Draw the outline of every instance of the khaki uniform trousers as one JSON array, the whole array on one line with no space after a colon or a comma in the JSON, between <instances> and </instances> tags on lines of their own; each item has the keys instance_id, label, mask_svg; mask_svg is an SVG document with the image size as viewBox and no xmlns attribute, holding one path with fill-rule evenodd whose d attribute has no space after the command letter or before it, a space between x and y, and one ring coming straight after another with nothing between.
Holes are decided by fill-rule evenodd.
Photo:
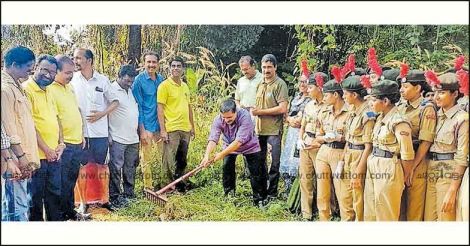
<instances>
[{"instance_id":1,"label":"khaki uniform trousers","mask_svg":"<svg viewBox=\"0 0 470 246\"><path fill-rule=\"evenodd\" d=\"M454 160L448 160L436 161L430 160L429 164L430 163L427 174L427 186L425 204L425 213L424 217L425 221L456 221L456 210L449 212L441 212L441 208L443 203L444 198L449 188L452 181L453 169L455 164Z\"/></svg>"},{"instance_id":2,"label":"khaki uniform trousers","mask_svg":"<svg viewBox=\"0 0 470 246\"><path fill-rule=\"evenodd\" d=\"M350 221L354 220L354 213L352 204L347 202L348 196L348 190L349 183L340 177L333 174L337 167L339 161L343 160L344 150L342 149L335 149L322 144L322 146L317 155L315 167L317 182L317 203L319 214L319 219L322 221L329 221L331 218L331 208L330 204L331 194L331 180L333 177L333 184L336 196L338 200L340 211L341 221Z\"/></svg>"},{"instance_id":3,"label":"khaki uniform trousers","mask_svg":"<svg viewBox=\"0 0 470 246\"><path fill-rule=\"evenodd\" d=\"M155 155L155 148L158 148L160 154L162 151L162 144L157 142L159 138L159 134L154 132L153 137L151 143L147 144L145 144L141 139L140 144L140 153L141 157L140 166L143 176L143 180L144 188L150 189L153 190L153 182L152 169L151 169L153 161L157 159L154 155Z\"/></svg>"},{"instance_id":4,"label":"khaki uniform trousers","mask_svg":"<svg viewBox=\"0 0 470 246\"><path fill-rule=\"evenodd\" d=\"M364 217L365 221L398 221L400 216L400 207L402 194L405 186L404 183L404 175L400 160L395 157L391 158L383 158L370 155L368 159L367 173L366 177L364 195Z\"/></svg>"},{"instance_id":5,"label":"khaki uniform trousers","mask_svg":"<svg viewBox=\"0 0 470 246\"><path fill-rule=\"evenodd\" d=\"M429 160L425 157L416 168L413 175L412 186L410 187L405 187L404 194L403 192L400 220L407 221L423 221L424 217L424 213L426 192L426 185L427 181L426 177Z\"/></svg>"},{"instance_id":6,"label":"khaki uniform trousers","mask_svg":"<svg viewBox=\"0 0 470 246\"><path fill-rule=\"evenodd\" d=\"M348 202L348 207L352 206L353 208L355 221L364 221L364 196L365 174L363 177L359 177L362 181L361 180L362 185L361 188L356 189L348 188L348 194L346 197L345 201ZM344 156L345 166L345 183L349 184L358 165L362 154L363 150L358 150L346 148Z\"/></svg>"},{"instance_id":7,"label":"khaki uniform trousers","mask_svg":"<svg viewBox=\"0 0 470 246\"><path fill-rule=\"evenodd\" d=\"M300 178L301 204L301 210L303 218L308 219L312 218L313 212L313 206L314 192L316 192L316 184L315 165L315 161L319 148L313 149L314 148L306 150L300 150L299 178Z\"/></svg>"},{"instance_id":8,"label":"khaki uniform trousers","mask_svg":"<svg viewBox=\"0 0 470 246\"><path fill-rule=\"evenodd\" d=\"M459 192L458 198L457 201L457 205L456 220L459 221L469 221L469 169L468 166L463 177Z\"/></svg>"}]
</instances>

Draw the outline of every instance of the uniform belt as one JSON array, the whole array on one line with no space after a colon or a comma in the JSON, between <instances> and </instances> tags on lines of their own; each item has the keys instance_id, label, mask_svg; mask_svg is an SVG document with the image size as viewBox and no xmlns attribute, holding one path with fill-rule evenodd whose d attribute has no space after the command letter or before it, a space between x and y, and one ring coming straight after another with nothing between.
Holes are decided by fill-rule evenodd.
<instances>
[{"instance_id":1,"label":"uniform belt","mask_svg":"<svg viewBox=\"0 0 470 246\"><path fill-rule=\"evenodd\" d=\"M344 148L346 144L345 142L340 142L334 141L336 142L326 143L327 147L328 146L335 149L344 149Z\"/></svg>"},{"instance_id":2,"label":"uniform belt","mask_svg":"<svg viewBox=\"0 0 470 246\"><path fill-rule=\"evenodd\" d=\"M373 147L373 156L387 158L392 158L396 155L395 154L389 151L383 150L377 147ZM397 156L399 158L400 158L398 154Z\"/></svg>"},{"instance_id":3,"label":"uniform belt","mask_svg":"<svg viewBox=\"0 0 470 246\"><path fill-rule=\"evenodd\" d=\"M365 145L364 144L358 145L353 144L349 142L347 142L348 148L351 149L359 150L363 150L365 149Z\"/></svg>"},{"instance_id":4,"label":"uniform belt","mask_svg":"<svg viewBox=\"0 0 470 246\"><path fill-rule=\"evenodd\" d=\"M441 153L429 152L428 156L430 160L436 161L447 160L453 160L454 158L454 153Z\"/></svg>"}]
</instances>

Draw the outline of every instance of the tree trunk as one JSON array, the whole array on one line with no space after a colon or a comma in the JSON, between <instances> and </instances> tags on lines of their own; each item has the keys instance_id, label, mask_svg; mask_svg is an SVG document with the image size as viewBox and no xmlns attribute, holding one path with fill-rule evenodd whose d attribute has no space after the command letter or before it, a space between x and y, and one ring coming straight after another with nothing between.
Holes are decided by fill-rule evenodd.
<instances>
[{"instance_id":1,"label":"tree trunk","mask_svg":"<svg viewBox=\"0 0 470 246\"><path fill-rule=\"evenodd\" d=\"M129 32L128 53L128 58L129 64L132 64L136 66L138 65L141 54L141 42L142 44L141 35L141 25L129 25Z\"/></svg>"}]
</instances>

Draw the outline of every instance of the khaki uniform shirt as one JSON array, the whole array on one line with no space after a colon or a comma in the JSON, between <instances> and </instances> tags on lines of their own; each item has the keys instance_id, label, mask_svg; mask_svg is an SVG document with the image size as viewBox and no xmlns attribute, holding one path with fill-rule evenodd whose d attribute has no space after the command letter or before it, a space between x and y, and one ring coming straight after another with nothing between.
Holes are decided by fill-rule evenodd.
<instances>
[{"instance_id":1,"label":"khaki uniform shirt","mask_svg":"<svg viewBox=\"0 0 470 246\"><path fill-rule=\"evenodd\" d=\"M343 135L343 140L344 138L345 130L346 126L346 122L348 115L348 105L344 104L339 114L335 115L334 111L333 106L329 106L327 110L322 114L320 121L320 126L318 130L317 131L317 135L324 135L327 133L331 132L337 134Z\"/></svg>"},{"instance_id":2,"label":"khaki uniform shirt","mask_svg":"<svg viewBox=\"0 0 470 246\"><path fill-rule=\"evenodd\" d=\"M8 73L2 70L1 75L1 119L6 133L10 138L10 144L21 144L21 147L30 163L31 168L38 169L40 165L39 158L39 153L35 127L32 115L32 108L21 85L15 81Z\"/></svg>"},{"instance_id":3,"label":"khaki uniform shirt","mask_svg":"<svg viewBox=\"0 0 470 246\"><path fill-rule=\"evenodd\" d=\"M256 107L259 109L267 109L272 108L277 106L283 102L288 102L288 89L286 84L281 78L277 77L271 81L266 82L264 80L258 85L256 97ZM283 126L283 114L272 116L270 115L256 116L256 133L259 135L281 135Z\"/></svg>"},{"instance_id":4,"label":"khaki uniform shirt","mask_svg":"<svg viewBox=\"0 0 470 246\"><path fill-rule=\"evenodd\" d=\"M356 145L362 145L366 143L372 143L372 135L373 129L375 122L375 117L370 117L366 114L371 110L366 101L360 107L356 109L352 104L351 109L346 122L347 129L345 138L347 142Z\"/></svg>"},{"instance_id":5,"label":"khaki uniform shirt","mask_svg":"<svg viewBox=\"0 0 470 246\"><path fill-rule=\"evenodd\" d=\"M311 133L315 134L320 124L319 120L321 115L326 111L328 107L325 103L316 101L317 100L313 99L305 106L304 113L302 119L301 125L304 127L305 131Z\"/></svg>"},{"instance_id":6,"label":"khaki uniform shirt","mask_svg":"<svg viewBox=\"0 0 470 246\"><path fill-rule=\"evenodd\" d=\"M454 159L457 165L468 166L467 160L467 156L469 152L469 118L468 113L462 110L459 105L456 105L444 113L442 109L438 110L438 115L436 136L433 143L430 148L430 152L443 153L455 153Z\"/></svg>"},{"instance_id":7,"label":"khaki uniform shirt","mask_svg":"<svg viewBox=\"0 0 470 246\"><path fill-rule=\"evenodd\" d=\"M420 97L413 102L402 101L398 106L398 111L411 123L412 135L412 139L414 144L419 144L419 141L433 142L435 135L436 123L437 121L436 112L432 103L427 103L423 104L424 98Z\"/></svg>"},{"instance_id":8,"label":"khaki uniform shirt","mask_svg":"<svg viewBox=\"0 0 470 246\"><path fill-rule=\"evenodd\" d=\"M457 103L464 111L469 112L469 96L468 95L461 97L457 102Z\"/></svg>"},{"instance_id":9,"label":"khaki uniform shirt","mask_svg":"<svg viewBox=\"0 0 470 246\"><path fill-rule=\"evenodd\" d=\"M413 160L415 156L415 153L413 149L411 135L411 125L406 119L403 115L399 114L397 107L393 107L388 113L387 115L380 114L377 119L373 132L373 146L396 154L396 155L400 154L402 160Z\"/></svg>"}]
</instances>

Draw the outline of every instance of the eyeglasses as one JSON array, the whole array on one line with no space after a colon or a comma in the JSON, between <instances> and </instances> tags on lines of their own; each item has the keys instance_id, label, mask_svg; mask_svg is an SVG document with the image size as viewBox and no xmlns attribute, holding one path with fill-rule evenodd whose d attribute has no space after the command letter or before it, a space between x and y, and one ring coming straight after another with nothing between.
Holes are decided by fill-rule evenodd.
<instances>
[{"instance_id":1,"label":"eyeglasses","mask_svg":"<svg viewBox=\"0 0 470 246\"><path fill-rule=\"evenodd\" d=\"M43 74L50 74L51 76L55 76L57 72L55 71L49 71L48 69L44 68L40 68L40 73Z\"/></svg>"}]
</instances>

